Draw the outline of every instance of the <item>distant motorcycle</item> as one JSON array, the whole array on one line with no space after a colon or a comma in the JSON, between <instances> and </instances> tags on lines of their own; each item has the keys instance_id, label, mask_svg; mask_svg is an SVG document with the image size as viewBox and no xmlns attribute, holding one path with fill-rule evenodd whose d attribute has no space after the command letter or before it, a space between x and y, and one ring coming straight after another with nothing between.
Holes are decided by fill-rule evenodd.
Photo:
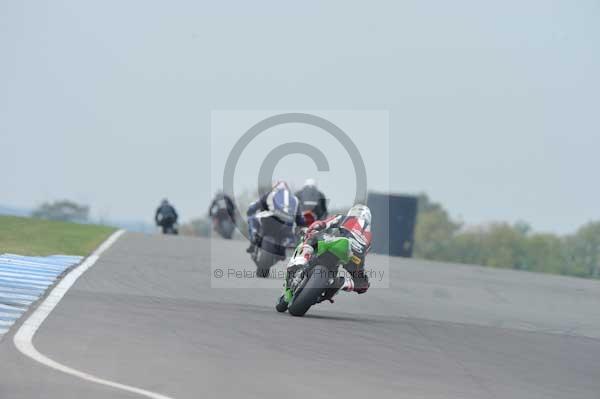
<instances>
[{"instance_id":1,"label":"distant motorcycle","mask_svg":"<svg viewBox=\"0 0 600 399\"><path fill-rule=\"evenodd\" d=\"M176 221L175 218L170 216L164 217L161 214L157 219L157 225L162 229L162 233L166 235L178 235L178 226Z\"/></svg>"},{"instance_id":2,"label":"distant motorcycle","mask_svg":"<svg viewBox=\"0 0 600 399\"><path fill-rule=\"evenodd\" d=\"M251 258L255 262L257 269L257 276L265 278L269 276L270 268L280 260L285 260L286 256L286 249L293 248L296 238L290 231L290 227L283 224L274 217L274 213L270 211L262 211L255 216L261 219L259 232L257 232L256 243L254 250L251 254Z\"/></svg>"},{"instance_id":3,"label":"distant motorcycle","mask_svg":"<svg viewBox=\"0 0 600 399\"><path fill-rule=\"evenodd\" d=\"M163 225L162 228L162 233L166 235L178 235L178 228L177 224L174 224L170 225Z\"/></svg>"},{"instance_id":4,"label":"distant motorcycle","mask_svg":"<svg viewBox=\"0 0 600 399\"><path fill-rule=\"evenodd\" d=\"M213 224L213 228L219 235L225 239L231 239L233 236L235 228L235 225L231 219L231 217L227 213L223 214L216 214L212 220Z\"/></svg>"}]
</instances>

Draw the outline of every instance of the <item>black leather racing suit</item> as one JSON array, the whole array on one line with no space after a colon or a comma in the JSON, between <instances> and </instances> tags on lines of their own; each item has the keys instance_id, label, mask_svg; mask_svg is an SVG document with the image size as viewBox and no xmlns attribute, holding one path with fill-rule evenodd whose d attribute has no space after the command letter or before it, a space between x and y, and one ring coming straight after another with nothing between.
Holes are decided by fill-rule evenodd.
<instances>
[{"instance_id":1,"label":"black leather racing suit","mask_svg":"<svg viewBox=\"0 0 600 399\"><path fill-rule=\"evenodd\" d=\"M327 216L327 202L324 194L315 187L313 186L305 186L295 194L300 202L300 207L302 212L309 210L312 210L315 214L317 220L324 220Z\"/></svg>"}]
</instances>

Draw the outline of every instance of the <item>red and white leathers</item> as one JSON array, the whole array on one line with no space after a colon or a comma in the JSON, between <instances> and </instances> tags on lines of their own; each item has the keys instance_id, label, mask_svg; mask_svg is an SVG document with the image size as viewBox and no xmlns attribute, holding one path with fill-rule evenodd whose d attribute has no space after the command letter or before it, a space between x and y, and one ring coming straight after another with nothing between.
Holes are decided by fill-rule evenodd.
<instances>
[{"instance_id":1,"label":"red and white leathers","mask_svg":"<svg viewBox=\"0 0 600 399\"><path fill-rule=\"evenodd\" d=\"M366 292L369 286L368 278L364 273L364 259L370 247L371 236L370 231L359 234L359 231L348 229L348 221L352 226L352 220L349 221L347 216L341 215L335 215L323 220L314 222L308 229L305 236L305 239L299 252L290 262L290 266L304 266L310 261L315 251L319 236L326 232L338 229L338 234L348 237L352 242L353 249L357 247L356 256L360 263L349 263L343 266L349 273L351 277L344 277L340 283L339 288L345 291L354 291L360 293Z\"/></svg>"}]
</instances>

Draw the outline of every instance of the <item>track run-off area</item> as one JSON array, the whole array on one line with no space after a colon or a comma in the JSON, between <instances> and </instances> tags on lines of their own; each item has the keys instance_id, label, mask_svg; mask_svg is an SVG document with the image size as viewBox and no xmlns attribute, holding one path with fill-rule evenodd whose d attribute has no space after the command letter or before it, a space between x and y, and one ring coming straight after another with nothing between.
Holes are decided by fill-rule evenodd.
<instances>
[{"instance_id":1,"label":"track run-off area","mask_svg":"<svg viewBox=\"0 0 600 399\"><path fill-rule=\"evenodd\" d=\"M339 293L334 304L317 304L302 319L275 312L274 305L281 288L214 288L214 262L228 268L253 269L244 242L125 233L74 283L34 334L33 344L39 353L58 364L116 385L101 384L48 366L22 354L14 345L14 335L33 312L32 308L0 340L0 398L139 398L145 395L118 388L118 383L169 398L329 398L339 396L350 398L600 398L600 282L589 280L487 268L369 255L368 262L389 264L389 288L373 288L363 295Z\"/></svg>"}]
</instances>

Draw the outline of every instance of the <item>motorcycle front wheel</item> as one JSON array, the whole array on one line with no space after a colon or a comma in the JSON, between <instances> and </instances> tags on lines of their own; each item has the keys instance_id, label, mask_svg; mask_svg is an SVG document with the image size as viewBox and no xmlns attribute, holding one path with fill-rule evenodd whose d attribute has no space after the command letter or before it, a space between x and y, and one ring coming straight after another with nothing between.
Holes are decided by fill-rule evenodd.
<instances>
[{"instance_id":1,"label":"motorcycle front wheel","mask_svg":"<svg viewBox=\"0 0 600 399\"><path fill-rule=\"evenodd\" d=\"M294 296L294 298L288 308L288 312L294 316L304 316L311 306L317 303L322 294L329 286L329 276L331 272L325 267L318 265L313 270L311 275L302 290Z\"/></svg>"}]
</instances>

